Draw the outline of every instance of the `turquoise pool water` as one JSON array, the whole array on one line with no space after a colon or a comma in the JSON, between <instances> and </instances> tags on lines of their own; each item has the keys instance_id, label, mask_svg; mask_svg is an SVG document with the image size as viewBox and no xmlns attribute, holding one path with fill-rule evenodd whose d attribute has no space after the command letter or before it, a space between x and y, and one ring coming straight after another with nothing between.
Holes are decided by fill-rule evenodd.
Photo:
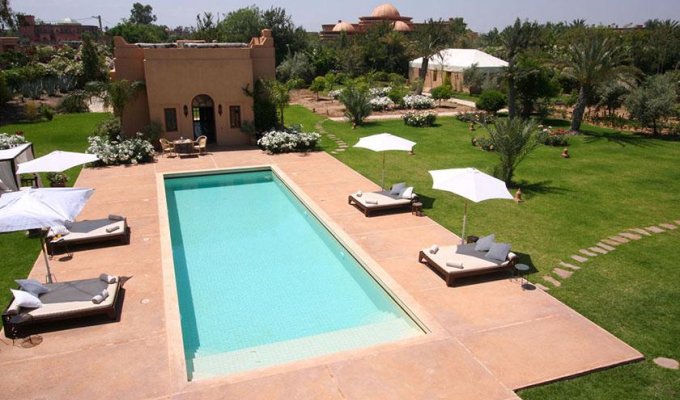
<instances>
[{"instance_id":1,"label":"turquoise pool water","mask_svg":"<svg viewBox=\"0 0 680 400\"><path fill-rule=\"evenodd\" d=\"M189 380L223 375L351 349L361 348L423 334L422 330L355 259L305 207L271 170L166 178L165 185L185 354Z\"/></svg>"}]
</instances>

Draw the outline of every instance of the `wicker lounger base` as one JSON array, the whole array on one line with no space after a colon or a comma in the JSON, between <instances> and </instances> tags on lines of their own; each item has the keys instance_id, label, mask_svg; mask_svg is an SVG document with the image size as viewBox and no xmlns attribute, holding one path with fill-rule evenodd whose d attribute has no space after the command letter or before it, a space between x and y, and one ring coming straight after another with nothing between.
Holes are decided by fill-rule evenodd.
<instances>
[{"instance_id":1,"label":"wicker lounger base","mask_svg":"<svg viewBox=\"0 0 680 400\"><path fill-rule=\"evenodd\" d=\"M365 214L366 217L370 217L372 212L380 211L400 209L404 208L407 209L411 209L413 201L406 203L392 204L380 205L376 205L369 207L358 201L352 195L348 195L348 204L356 207Z\"/></svg>"},{"instance_id":2,"label":"wicker lounger base","mask_svg":"<svg viewBox=\"0 0 680 400\"><path fill-rule=\"evenodd\" d=\"M124 245L129 244L131 232L130 228L125 221L124 229L118 234L92 237L73 240L51 241L46 241L47 250L50 256L54 255L59 251L70 251L72 247L85 244L100 243L104 243L117 241Z\"/></svg>"},{"instance_id":3,"label":"wicker lounger base","mask_svg":"<svg viewBox=\"0 0 680 400\"><path fill-rule=\"evenodd\" d=\"M484 275L494 273L501 271L512 271L517 260L513 257L504 266L503 264L493 267L484 268L457 272L452 273L447 271L429 257L422 249L419 253L418 261L426 265L446 282L447 286L453 286L455 278L456 279L467 277Z\"/></svg>"}]
</instances>

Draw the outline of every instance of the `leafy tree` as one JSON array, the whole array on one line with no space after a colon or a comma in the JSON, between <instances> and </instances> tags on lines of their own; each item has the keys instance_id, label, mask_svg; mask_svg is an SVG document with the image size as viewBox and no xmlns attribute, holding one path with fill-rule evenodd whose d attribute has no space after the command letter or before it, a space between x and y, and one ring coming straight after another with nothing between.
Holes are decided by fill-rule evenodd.
<instances>
[{"instance_id":1,"label":"leafy tree","mask_svg":"<svg viewBox=\"0 0 680 400\"><path fill-rule=\"evenodd\" d=\"M599 85L622 74L624 70L621 66L623 59L621 47L617 46L611 39L606 37L600 32L593 31L587 33L583 39L569 46L566 55L567 70L565 72L576 80L579 86L579 94L578 99L574 107L571 125L571 130L578 131L580 127L586 107L593 94L595 88Z\"/></svg>"},{"instance_id":2,"label":"leafy tree","mask_svg":"<svg viewBox=\"0 0 680 400\"><path fill-rule=\"evenodd\" d=\"M293 79L299 79L307 83L311 82L315 75L314 65L310 61L306 53L302 52L298 52L291 56L288 56L276 69L279 80L286 82Z\"/></svg>"},{"instance_id":3,"label":"leafy tree","mask_svg":"<svg viewBox=\"0 0 680 400\"><path fill-rule=\"evenodd\" d=\"M0 0L0 30L3 30L7 28L12 29L16 28L16 23L15 16L13 12L10 7L9 0Z\"/></svg>"},{"instance_id":4,"label":"leafy tree","mask_svg":"<svg viewBox=\"0 0 680 400\"><path fill-rule=\"evenodd\" d=\"M680 23L675 20L650 20L645 23L645 28L649 33L646 41L645 46L651 62L650 69L657 73L662 73L669 69L678 68L678 62L680 62Z\"/></svg>"},{"instance_id":5,"label":"leafy tree","mask_svg":"<svg viewBox=\"0 0 680 400\"><path fill-rule=\"evenodd\" d=\"M532 120L524 120L519 118L497 119L495 124L490 126L484 125L489 134L494 147L500 159L499 163L495 169L494 175L505 182L507 185L511 185L515 170L522 160L544 140L547 133L538 129L536 122Z\"/></svg>"},{"instance_id":6,"label":"leafy tree","mask_svg":"<svg viewBox=\"0 0 680 400\"><path fill-rule=\"evenodd\" d=\"M332 72L328 72L324 77L325 85L325 89L326 91L330 91L334 89L335 87L339 82L339 80L338 75Z\"/></svg>"},{"instance_id":7,"label":"leafy tree","mask_svg":"<svg viewBox=\"0 0 680 400\"><path fill-rule=\"evenodd\" d=\"M243 90L246 95L253 98L254 127L256 132L264 132L276 127L278 117L277 116L277 110L276 106L272 100L265 80L258 79L255 83L252 92L247 85Z\"/></svg>"},{"instance_id":8,"label":"leafy tree","mask_svg":"<svg viewBox=\"0 0 680 400\"><path fill-rule=\"evenodd\" d=\"M489 112L494 113L503 108L507 104L507 100L505 95L498 91L490 90L482 93L476 103L476 108Z\"/></svg>"},{"instance_id":9,"label":"leafy tree","mask_svg":"<svg viewBox=\"0 0 680 400\"><path fill-rule=\"evenodd\" d=\"M553 78L551 70L543 66L536 60L525 56L520 58L515 68L515 84L519 114L523 118L529 118L536 108L536 103L541 99L553 98L559 94L559 87L557 83Z\"/></svg>"},{"instance_id":10,"label":"leafy tree","mask_svg":"<svg viewBox=\"0 0 680 400\"><path fill-rule=\"evenodd\" d=\"M422 56L423 60L419 72L420 83L416 89L416 94L422 94L423 86L426 76L430 59L440 53L440 51L450 46L456 37L457 32L445 21L441 19L437 20L429 19L414 32L414 38L413 45L416 53Z\"/></svg>"},{"instance_id":11,"label":"leafy tree","mask_svg":"<svg viewBox=\"0 0 680 400\"><path fill-rule=\"evenodd\" d=\"M336 48L332 46L322 45L319 44L307 50L310 61L318 75L326 75L332 71L337 70L339 66L338 53Z\"/></svg>"},{"instance_id":12,"label":"leafy tree","mask_svg":"<svg viewBox=\"0 0 680 400\"><path fill-rule=\"evenodd\" d=\"M220 40L228 42L249 42L251 38L259 36L263 25L262 17L260 9L253 4L252 6L241 8L237 10L229 12L223 20L218 24L218 28Z\"/></svg>"},{"instance_id":13,"label":"leafy tree","mask_svg":"<svg viewBox=\"0 0 680 400\"><path fill-rule=\"evenodd\" d=\"M519 56L531 46L537 29L537 24L526 21L522 22L518 17L513 24L505 28L500 34L500 40L504 49L502 56L508 62L508 66L506 70L506 76L508 87L508 103L509 117L513 118L517 115L516 102L517 95L516 80L516 66Z\"/></svg>"},{"instance_id":14,"label":"leafy tree","mask_svg":"<svg viewBox=\"0 0 680 400\"><path fill-rule=\"evenodd\" d=\"M477 63L473 63L469 68L464 69L463 74L463 84L469 88L469 93L472 94L476 93L480 93L483 84L485 79L485 74L481 72L479 68Z\"/></svg>"},{"instance_id":15,"label":"leafy tree","mask_svg":"<svg viewBox=\"0 0 680 400\"><path fill-rule=\"evenodd\" d=\"M213 19L213 14L210 12L204 12L203 15L197 14L196 19L197 23L194 35L196 39L203 40L210 42L218 39L218 24ZM249 38L246 42L250 40Z\"/></svg>"},{"instance_id":16,"label":"leafy tree","mask_svg":"<svg viewBox=\"0 0 680 400\"><path fill-rule=\"evenodd\" d=\"M677 114L675 103L677 92L677 83L670 79L670 77L665 75L656 75L648 78L643 85L632 91L625 101L625 105L632 118L637 120L644 126L650 127L651 126L655 135L659 133L659 126L660 120Z\"/></svg>"},{"instance_id":17,"label":"leafy tree","mask_svg":"<svg viewBox=\"0 0 680 400\"><path fill-rule=\"evenodd\" d=\"M271 29L275 47L276 65L280 64L289 52L293 54L306 48L307 44L306 31L301 27L296 27L292 20L291 16L286 14L285 9L278 7L273 7L264 11L261 16L263 28Z\"/></svg>"},{"instance_id":18,"label":"leafy tree","mask_svg":"<svg viewBox=\"0 0 680 400\"><path fill-rule=\"evenodd\" d=\"M269 80L264 82L269 94L269 97L278 110L279 114L280 122L280 128L283 129L285 128L284 121L284 112L290 101L290 94L291 86L287 83L283 83L276 80Z\"/></svg>"},{"instance_id":19,"label":"leafy tree","mask_svg":"<svg viewBox=\"0 0 680 400\"><path fill-rule=\"evenodd\" d=\"M141 42L148 43L156 43L168 41L168 33L164 27L152 24L137 24L126 22L122 22L107 31L110 36L120 36L130 43L137 43Z\"/></svg>"},{"instance_id":20,"label":"leafy tree","mask_svg":"<svg viewBox=\"0 0 680 400\"><path fill-rule=\"evenodd\" d=\"M151 24L157 20L157 17L153 13L153 9L151 5L144 5L140 3L136 2L133 6L131 10L131 15L128 22L135 24L147 25Z\"/></svg>"},{"instance_id":21,"label":"leafy tree","mask_svg":"<svg viewBox=\"0 0 680 400\"><path fill-rule=\"evenodd\" d=\"M344 89L340 95L339 100L345 107L344 115L352 122L353 130L357 125L362 125L365 119L373 112L369 102L370 100L368 91L354 84L350 84Z\"/></svg>"},{"instance_id":22,"label":"leafy tree","mask_svg":"<svg viewBox=\"0 0 680 400\"><path fill-rule=\"evenodd\" d=\"M442 101L443 100L447 100L453 96L453 90L451 86L450 82L446 82L442 85L432 89L430 93L433 99L439 101L440 106Z\"/></svg>"},{"instance_id":23,"label":"leafy tree","mask_svg":"<svg viewBox=\"0 0 680 400\"><path fill-rule=\"evenodd\" d=\"M361 70L363 74L372 71L390 72L404 74L408 73L408 63L410 56L408 49L408 41L403 33L394 31L391 23L387 22L383 22L370 27L366 33L356 38L356 42L361 52Z\"/></svg>"},{"instance_id":24,"label":"leafy tree","mask_svg":"<svg viewBox=\"0 0 680 400\"><path fill-rule=\"evenodd\" d=\"M85 89L91 94L100 97L104 102L105 107L111 106L115 117L121 117L125 107L129 102L137 97L145 88L145 83L142 81L130 81L123 79L107 82L88 82Z\"/></svg>"},{"instance_id":25,"label":"leafy tree","mask_svg":"<svg viewBox=\"0 0 680 400\"><path fill-rule=\"evenodd\" d=\"M596 90L597 104L596 102L597 107L606 107L608 116L613 116L615 110L622 106L626 97L630 91L628 87L618 81L612 80L599 86Z\"/></svg>"},{"instance_id":26,"label":"leafy tree","mask_svg":"<svg viewBox=\"0 0 680 400\"><path fill-rule=\"evenodd\" d=\"M326 86L326 79L322 76L318 76L316 77L315 77L311 84L309 88L316 95L316 99L318 102L319 98L319 93L323 91Z\"/></svg>"},{"instance_id":27,"label":"leafy tree","mask_svg":"<svg viewBox=\"0 0 680 400\"><path fill-rule=\"evenodd\" d=\"M0 71L0 106L4 105L7 102L12 99L12 94L7 83L4 72Z\"/></svg>"},{"instance_id":28,"label":"leafy tree","mask_svg":"<svg viewBox=\"0 0 680 400\"><path fill-rule=\"evenodd\" d=\"M98 51L96 45L89 34L86 33L82 35L83 37L83 41L81 49L81 58L83 67L83 71L80 77L81 81L81 88L86 83L92 81L102 81L106 80L106 74L103 60Z\"/></svg>"}]
</instances>

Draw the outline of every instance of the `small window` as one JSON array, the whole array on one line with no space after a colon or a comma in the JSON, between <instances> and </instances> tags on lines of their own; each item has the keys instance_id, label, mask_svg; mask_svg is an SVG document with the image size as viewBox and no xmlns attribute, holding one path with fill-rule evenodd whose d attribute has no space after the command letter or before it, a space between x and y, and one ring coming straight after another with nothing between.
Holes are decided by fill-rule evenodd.
<instances>
[{"instance_id":1,"label":"small window","mask_svg":"<svg viewBox=\"0 0 680 400\"><path fill-rule=\"evenodd\" d=\"M165 127L167 132L173 132L178 130L177 123L177 118L176 109L174 108L165 108L164 111L165 123Z\"/></svg>"},{"instance_id":2,"label":"small window","mask_svg":"<svg viewBox=\"0 0 680 400\"><path fill-rule=\"evenodd\" d=\"M230 127L233 128L240 128L241 126L241 121L240 106L230 106L229 108L230 122Z\"/></svg>"}]
</instances>

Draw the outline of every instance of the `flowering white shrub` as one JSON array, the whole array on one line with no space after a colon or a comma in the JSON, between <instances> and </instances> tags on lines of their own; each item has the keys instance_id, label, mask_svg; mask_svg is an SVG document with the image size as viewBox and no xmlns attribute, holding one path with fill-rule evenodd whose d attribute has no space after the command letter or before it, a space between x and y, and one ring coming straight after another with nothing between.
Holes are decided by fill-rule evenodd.
<instances>
[{"instance_id":1,"label":"flowering white shrub","mask_svg":"<svg viewBox=\"0 0 680 400\"><path fill-rule=\"evenodd\" d=\"M373 111L379 111L391 108L394 106L394 103L389 97L383 96L379 97L375 97L368 101L371 107Z\"/></svg>"},{"instance_id":2,"label":"flowering white shrub","mask_svg":"<svg viewBox=\"0 0 680 400\"><path fill-rule=\"evenodd\" d=\"M335 100L337 100L343 91L343 89L335 89L337 90L332 90L328 92L328 96Z\"/></svg>"},{"instance_id":3,"label":"flowering white shrub","mask_svg":"<svg viewBox=\"0 0 680 400\"><path fill-rule=\"evenodd\" d=\"M313 149L320 138L320 134L313 132L307 133L294 130L282 131L273 130L264 134L258 141L257 144L264 150L270 153L301 152Z\"/></svg>"},{"instance_id":4,"label":"flowering white shrub","mask_svg":"<svg viewBox=\"0 0 680 400\"><path fill-rule=\"evenodd\" d=\"M386 97L388 95L392 88L388 86L387 87L383 87L379 88L378 87L369 89L369 96L372 98Z\"/></svg>"},{"instance_id":5,"label":"flowering white shrub","mask_svg":"<svg viewBox=\"0 0 680 400\"><path fill-rule=\"evenodd\" d=\"M408 95L403 98L405 108L418 109L430 109L435 107L435 103L433 99L427 96L421 95Z\"/></svg>"},{"instance_id":6,"label":"flowering white shrub","mask_svg":"<svg viewBox=\"0 0 680 400\"><path fill-rule=\"evenodd\" d=\"M20 145L26 143L26 139L20 135L9 134L5 133L0 133L0 149L6 149Z\"/></svg>"},{"instance_id":7,"label":"flowering white shrub","mask_svg":"<svg viewBox=\"0 0 680 400\"><path fill-rule=\"evenodd\" d=\"M143 134L137 133L134 138L124 139L118 136L117 140L110 140L106 137L100 136L92 136L88 137L89 146L87 152L98 156L102 164L107 165L130 164L144 163L153 161L155 152L152 144L147 140L143 139Z\"/></svg>"},{"instance_id":8,"label":"flowering white shrub","mask_svg":"<svg viewBox=\"0 0 680 400\"><path fill-rule=\"evenodd\" d=\"M410 126L419 127L432 126L435 122L437 117L437 113L430 111L407 111L402 117L405 124Z\"/></svg>"}]
</instances>

